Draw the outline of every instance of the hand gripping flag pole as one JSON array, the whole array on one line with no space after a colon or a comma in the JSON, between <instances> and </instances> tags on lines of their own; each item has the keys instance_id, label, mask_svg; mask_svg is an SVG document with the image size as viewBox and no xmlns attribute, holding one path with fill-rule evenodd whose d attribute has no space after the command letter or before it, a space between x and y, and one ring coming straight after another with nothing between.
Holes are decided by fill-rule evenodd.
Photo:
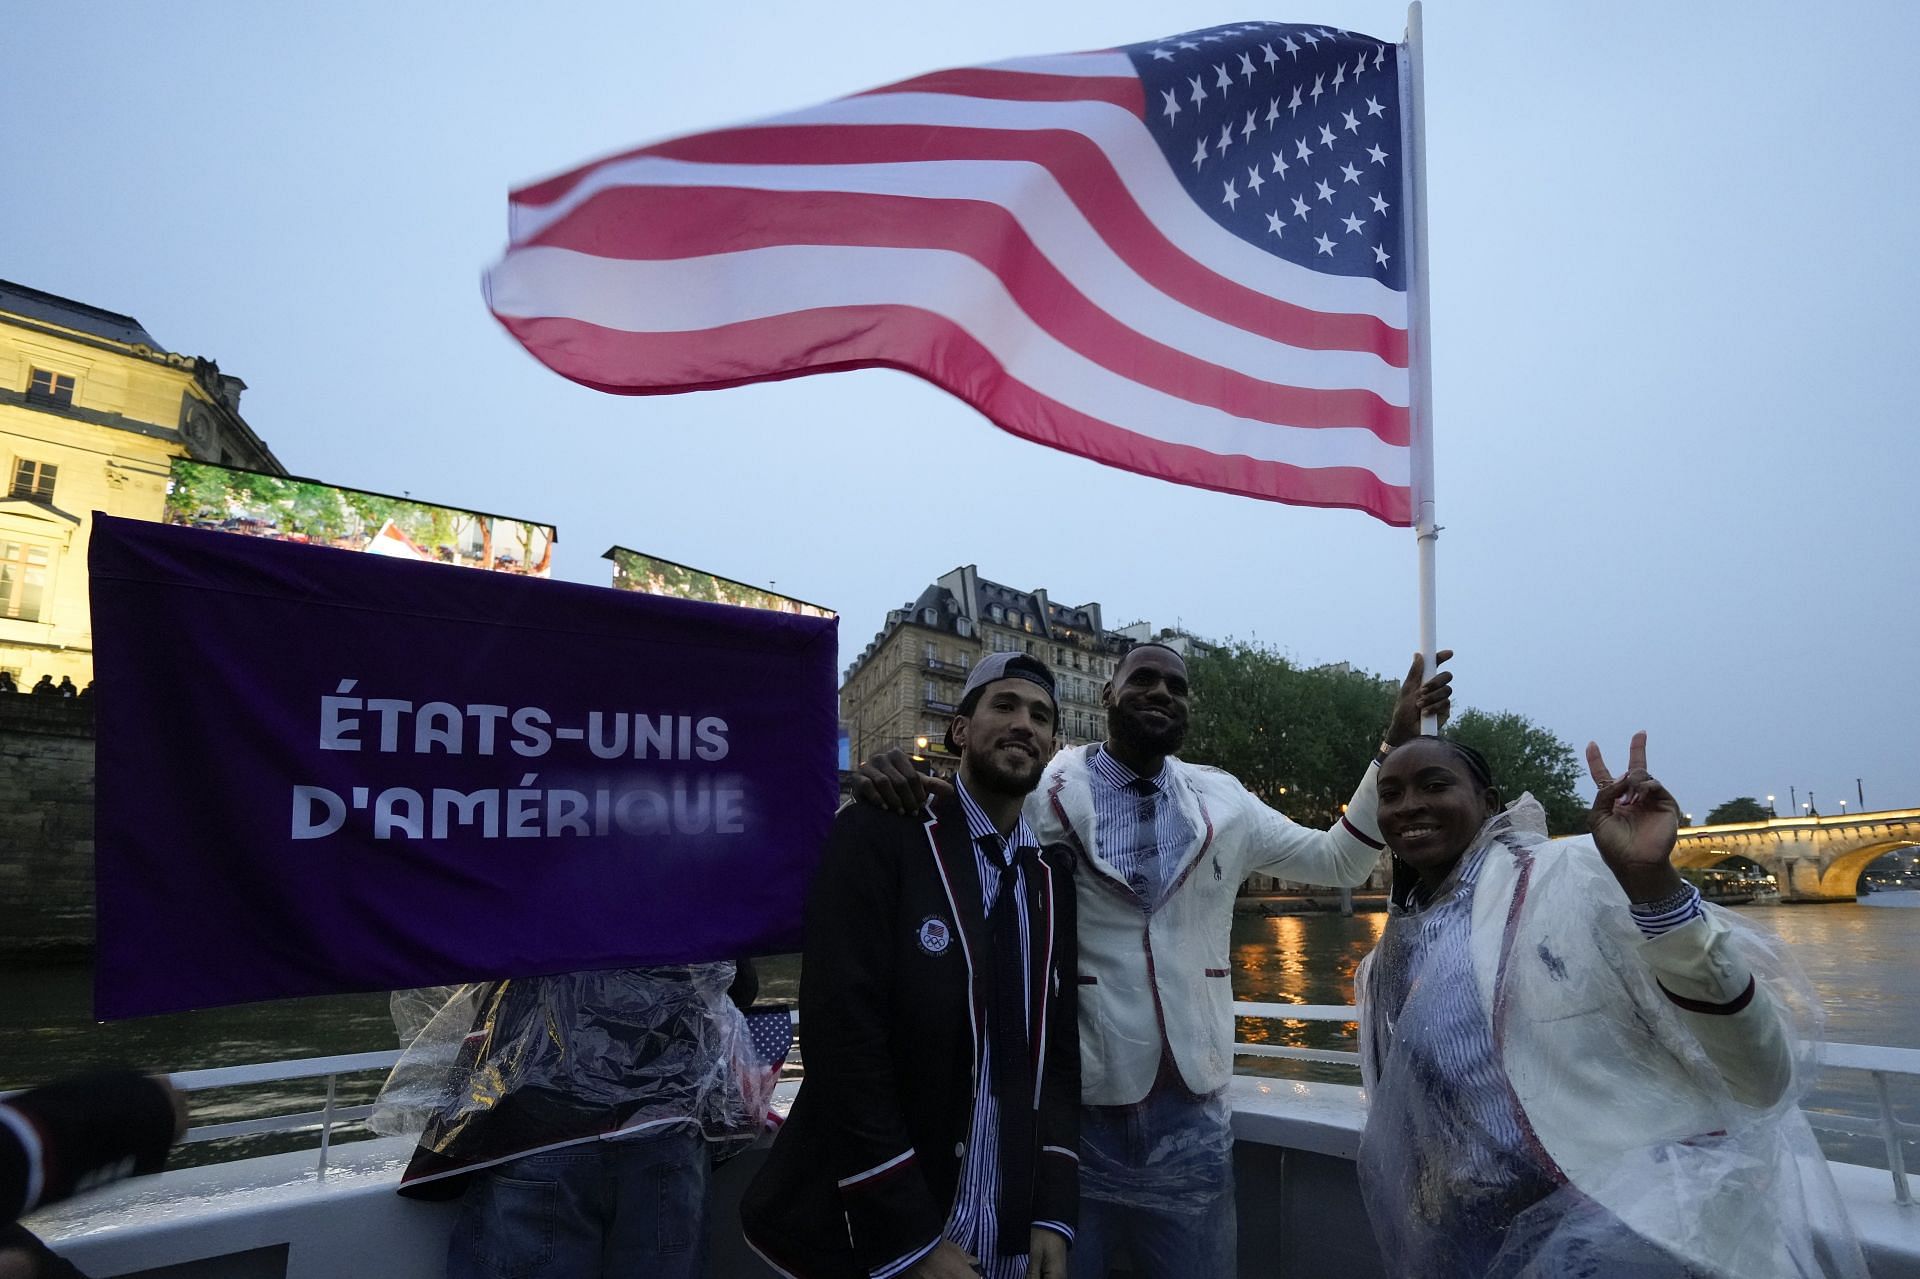
<instances>
[{"instance_id":1,"label":"hand gripping flag pole","mask_svg":"<svg viewBox=\"0 0 1920 1279\"><path fill-rule=\"evenodd\" d=\"M1409 3L1406 34L1400 57L1403 197L1408 211L1404 234L1410 263L1409 287L1410 447L1410 473L1418 563L1419 641L1426 675L1433 675L1437 653L1436 544L1440 528L1436 521L1433 464L1431 330L1425 165L1424 90L1422 12L1420 0ZM1439 731L1434 716L1422 716L1421 732L1429 734Z\"/></svg>"}]
</instances>

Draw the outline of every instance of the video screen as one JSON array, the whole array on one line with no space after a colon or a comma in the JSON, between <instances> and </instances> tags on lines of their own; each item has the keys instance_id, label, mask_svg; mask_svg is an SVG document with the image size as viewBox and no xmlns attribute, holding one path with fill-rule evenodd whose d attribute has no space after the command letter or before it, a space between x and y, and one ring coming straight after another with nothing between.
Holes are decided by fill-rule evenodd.
<instances>
[{"instance_id":1,"label":"video screen","mask_svg":"<svg viewBox=\"0 0 1920 1279\"><path fill-rule=\"evenodd\" d=\"M164 517L165 523L543 578L550 576L556 531L550 526L331 485L307 479L272 475L179 458L172 465Z\"/></svg>"},{"instance_id":2,"label":"video screen","mask_svg":"<svg viewBox=\"0 0 1920 1279\"><path fill-rule=\"evenodd\" d=\"M620 546L609 549L603 556L614 563L613 588L823 618L837 618L836 611Z\"/></svg>"}]
</instances>

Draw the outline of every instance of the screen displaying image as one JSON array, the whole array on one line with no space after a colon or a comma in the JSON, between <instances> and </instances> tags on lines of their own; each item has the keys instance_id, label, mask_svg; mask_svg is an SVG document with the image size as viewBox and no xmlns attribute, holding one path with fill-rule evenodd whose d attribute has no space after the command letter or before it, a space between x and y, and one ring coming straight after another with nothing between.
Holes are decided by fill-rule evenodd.
<instances>
[{"instance_id":1,"label":"screen displaying image","mask_svg":"<svg viewBox=\"0 0 1920 1279\"><path fill-rule=\"evenodd\" d=\"M172 465L164 517L165 523L538 577L550 577L555 530L550 526L325 484L311 480L271 475L178 458Z\"/></svg>"},{"instance_id":2,"label":"screen displaying image","mask_svg":"<svg viewBox=\"0 0 1920 1279\"><path fill-rule=\"evenodd\" d=\"M838 617L833 610L616 545L603 556L614 563L613 588L709 602L826 618Z\"/></svg>"}]
</instances>

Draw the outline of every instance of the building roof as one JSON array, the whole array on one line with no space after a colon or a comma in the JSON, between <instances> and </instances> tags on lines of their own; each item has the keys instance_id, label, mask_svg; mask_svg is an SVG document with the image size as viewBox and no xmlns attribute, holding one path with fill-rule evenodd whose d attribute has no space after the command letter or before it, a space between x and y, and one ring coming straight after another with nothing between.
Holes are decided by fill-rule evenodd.
<instances>
[{"instance_id":1,"label":"building roof","mask_svg":"<svg viewBox=\"0 0 1920 1279\"><path fill-rule=\"evenodd\" d=\"M0 312L55 325L117 342L164 350L135 318L5 280L0 280Z\"/></svg>"}]
</instances>

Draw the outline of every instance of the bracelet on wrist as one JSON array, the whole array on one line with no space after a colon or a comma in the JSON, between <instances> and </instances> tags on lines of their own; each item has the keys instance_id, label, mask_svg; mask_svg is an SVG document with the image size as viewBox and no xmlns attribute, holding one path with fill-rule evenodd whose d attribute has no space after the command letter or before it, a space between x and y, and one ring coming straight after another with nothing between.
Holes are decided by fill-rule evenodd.
<instances>
[{"instance_id":1,"label":"bracelet on wrist","mask_svg":"<svg viewBox=\"0 0 1920 1279\"><path fill-rule=\"evenodd\" d=\"M1677 910L1689 904L1694 900L1697 890L1692 884L1682 882L1682 887L1654 901L1630 903L1630 909L1637 914L1646 915L1661 915Z\"/></svg>"}]
</instances>

